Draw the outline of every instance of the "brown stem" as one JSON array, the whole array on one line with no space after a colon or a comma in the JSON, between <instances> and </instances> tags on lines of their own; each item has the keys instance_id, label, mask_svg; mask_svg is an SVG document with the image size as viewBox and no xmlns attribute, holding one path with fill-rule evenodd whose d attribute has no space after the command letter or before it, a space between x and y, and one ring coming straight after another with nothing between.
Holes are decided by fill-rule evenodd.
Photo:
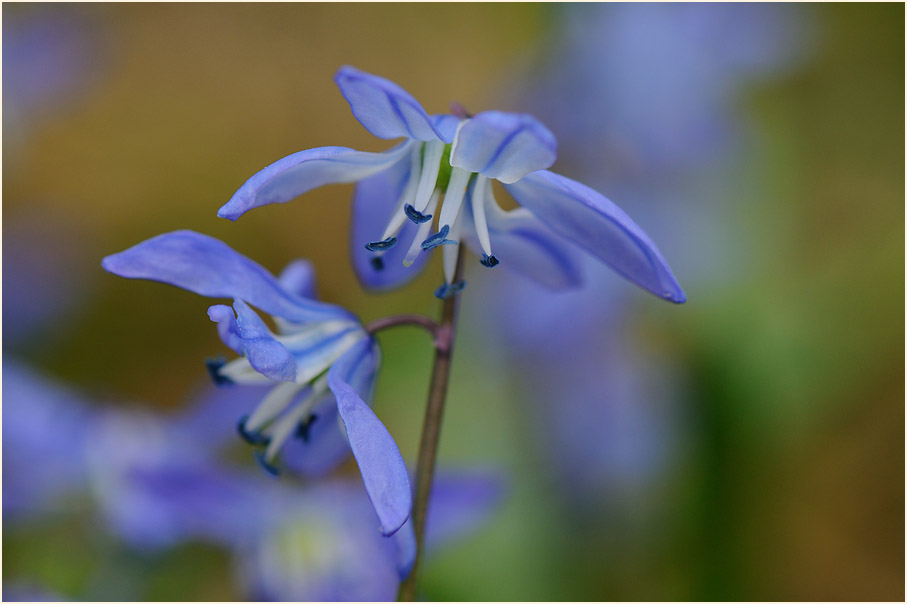
<instances>
[{"instance_id":1,"label":"brown stem","mask_svg":"<svg viewBox=\"0 0 907 604\"><path fill-rule=\"evenodd\" d=\"M423 555L425 539L425 524L440 436L441 423L448 386L455 334L459 295L455 295L444 299L441 320L435 332L435 355L419 450L417 465L414 503L411 517L417 543L416 558L409 576L399 585L398 601L415 602L418 573ZM459 250L457 266L455 273L454 282L460 280L463 252Z\"/></svg>"},{"instance_id":2,"label":"brown stem","mask_svg":"<svg viewBox=\"0 0 907 604\"><path fill-rule=\"evenodd\" d=\"M436 321L428 317L412 314L405 314L379 318L369 323L365 327L366 331L372 334L388 328L404 325L409 325L421 327L427 331L436 338L439 327Z\"/></svg>"}]
</instances>

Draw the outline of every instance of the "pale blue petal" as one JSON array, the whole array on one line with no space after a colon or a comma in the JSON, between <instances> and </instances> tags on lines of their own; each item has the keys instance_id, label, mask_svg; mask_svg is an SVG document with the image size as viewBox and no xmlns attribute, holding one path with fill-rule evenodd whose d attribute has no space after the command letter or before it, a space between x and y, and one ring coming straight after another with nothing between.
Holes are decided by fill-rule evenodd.
<instances>
[{"instance_id":1,"label":"pale blue petal","mask_svg":"<svg viewBox=\"0 0 907 604\"><path fill-rule=\"evenodd\" d=\"M612 202L599 193L577 182L543 169L505 187L519 203L527 208L555 232L582 247L626 278L654 294L675 303L683 303L686 297L659 250L641 228Z\"/></svg>"},{"instance_id":2,"label":"pale blue petal","mask_svg":"<svg viewBox=\"0 0 907 604\"><path fill-rule=\"evenodd\" d=\"M531 172L549 167L554 163L557 153L557 143L553 134L540 122L530 115L490 111L478 114L464 123L460 129L451 151L450 162L452 166L478 173L511 184Z\"/></svg>"},{"instance_id":3,"label":"pale blue petal","mask_svg":"<svg viewBox=\"0 0 907 604\"><path fill-rule=\"evenodd\" d=\"M234 303L236 314L235 319L223 310L228 308L222 305L212 306L209 310L209 318L219 324L219 331L226 344L246 357L254 369L266 377L280 381L294 381L296 377L296 359L284 345L277 341L260 317L242 300L237 299ZM225 325L227 329L221 329Z\"/></svg>"},{"instance_id":4,"label":"pale blue petal","mask_svg":"<svg viewBox=\"0 0 907 604\"><path fill-rule=\"evenodd\" d=\"M317 299L317 292L314 266L308 260L298 259L287 265L278 277L278 281L285 290L301 297L313 300Z\"/></svg>"},{"instance_id":5,"label":"pale blue petal","mask_svg":"<svg viewBox=\"0 0 907 604\"><path fill-rule=\"evenodd\" d=\"M411 267L404 267L402 261L419 227L408 219L397 235L398 243L391 249L379 255L366 249L365 244L380 238L406 185L410 170L410 162L402 161L391 168L361 181L357 184L353 204L351 236L351 256L355 273L364 287L372 289L387 289L401 286L416 277L424 266L430 254L420 254Z\"/></svg>"},{"instance_id":6,"label":"pale blue petal","mask_svg":"<svg viewBox=\"0 0 907 604\"><path fill-rule=\"evenodd\" d=\"M453 138L444 139L442 130L435 127L434 121L411 95L396 84L384 78L364 72L350 66L344 66L336 74L335 81L350 106L355 117L368 131L379 138L390 139L402 137L424 141L443 140L448 144Z\"/></svg>"},{"instance_id":7,"label":"pale blue petal","mask_svg":"<svg viewBox=\"0 0 907 604\"><path fill-rule=\"evenodd\" d=\"M207 297L241 299L269 314L300 323L335 318L354 318L350 313L338 307L301 298L282 287L272 274L260 265L237 252L221 241L192 231L184 230L159 235L136 245L122 252L103 258L102 265L105 270L123 277L146 279L167 283Z\"/></svg>"},{"instance_id":8,"label":"pale blue petal","mask_svg":"<svg viewBox=\"0 0 907 604\"><path fill-rule=\"evenodd\" d=\"M505 212L497 208L489 207L486 216L492 253L501 262L498 267L483 270L512 270L541 284L552 289L576 288L582 284L582 264L578 253L570 243L554 233L525 207ZM463 231L467 245L478 255L483 254L475 229L471 203L466 203L468 223Z\"/></svg>"},{"instance_id":9,"label":"pale blue petal","mask_svg":"<svg viewBox=\"0 0 907 604\"><path fill-rule=\"evenodd\" d=\"M364 152L342 147L326 147L304 150L283 158L260 171L249 179L218 212L219 217L235 220L251 209L274 203L285 203L315 188L330 184L355 182L390 167L408 152L409 146L408 142L381 153Z\"/></svg>"},{"instance_id":10,"label":"pale blue petal","mask_svg":"<svg viewBox=\"0 0 907 604\"><path fill-rule=\"evenodd\" d=\"M336 397L338 410L346 430L349 443L358 464L366 490L378 516L382 532L386 535L394 534L409 517L412 505L412 494L410 482L404 461L396 444L388 431L348 381L348 376L355 374L358 366L377 353L373 341L364 341L347 352L328 372L328 385Z\"/></svg>"}]
</instances>

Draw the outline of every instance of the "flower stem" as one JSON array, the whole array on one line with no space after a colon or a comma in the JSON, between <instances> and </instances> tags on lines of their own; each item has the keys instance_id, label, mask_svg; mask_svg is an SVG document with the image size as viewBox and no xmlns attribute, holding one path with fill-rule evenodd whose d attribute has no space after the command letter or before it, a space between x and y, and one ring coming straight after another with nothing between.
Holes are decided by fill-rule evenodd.
<instances>
[{"instance_id":1,"label":"flower stem","mask_svg":"<svg viewBox=\"0 0 907 604\"><path fill-rule=\"evenodd\" d=\"M437 333L439 328L437 322L430 318L422 315L406 314L379 318L367 324L365 328L368 333L373 334L388 328L404 325L409 325L421 327L430 333L433 337L437 337Z\"/></svg>"},{"instance_id":2,"label":"flower stem","mask_svg":"<svg viewBox=\"0 0 907 604\"><path fill-rule=\"evenodd\" d=\"M417 578L423 556L425 540L425 524L440 436L440 429L448 386L455 335L459 295L454 295L445 299L442 307L441 320L435 332L435 355L417 462L415 493L412 515L412 519L417 545L416 558L410 573L399 586L398 601L415 602ZM460 279L462 268L462 250L459 251L454 283Z\"/></svg>"}]
</instances>

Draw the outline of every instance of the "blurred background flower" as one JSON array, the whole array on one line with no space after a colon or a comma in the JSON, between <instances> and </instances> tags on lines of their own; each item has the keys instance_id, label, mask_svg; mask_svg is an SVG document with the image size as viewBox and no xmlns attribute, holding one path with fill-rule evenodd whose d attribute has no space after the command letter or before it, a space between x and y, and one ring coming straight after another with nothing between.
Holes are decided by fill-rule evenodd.
<instances>
[{"instance_id":1,"label":"blurred background flower","mask_svg":"<svg viewBox=\"0 0 907 604\"><path fill-rule=\"evenodd\" d=\"M328 187L230 223L214 215L250 174L295 150L332 144L378 152L383 145L354 123L331 77L345 63L399 82L433 113L455 99L468 108L530 112L560 140L556 171L592 185L626 210L655 239L689 296L685 307L666 305L589 262L584 291L554 296L499 268L471 268L440 454L443 464L505 467L508 496L481 529L434 552L423 570L426 599L633 600L899 600L904 598L903 147L903 5L827 5L96 5L7 5L3 6L4 598L195 599L362 597L351 578L372 562L337 564L334 555L355 543L372 552L356 521L312 523L316 509L368 506L353 464L328 483L275 483L253 466L234 435L236 412L253 408L259 394L200 389L205 360L222 349L204 316L207 302L177 289L103 275L99 259L162 232L190 228L224 240L273 271L305 256L317 267L321 299L350 308L366 321L392 312L436 313L440 260L400 291L375 296L361 291L349 263L350 186ZM425 334L402 329L380 335L384 361L374 406L410 462L415 456L430 362ZM232 521L223 499L268 512L260 517L297 527L286 531ZM171 508L150 506L176 491L187 498ZM161 523L150 532L136 517Z\"/></svg>"}]
</instances>

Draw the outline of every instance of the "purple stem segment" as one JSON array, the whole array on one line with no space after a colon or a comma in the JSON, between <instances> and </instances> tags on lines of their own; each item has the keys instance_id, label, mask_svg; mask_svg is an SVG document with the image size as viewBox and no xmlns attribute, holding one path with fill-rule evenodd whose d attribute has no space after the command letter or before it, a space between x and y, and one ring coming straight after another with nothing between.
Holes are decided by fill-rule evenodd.
<instances>
[{"instance_id":1,"label":"purple stem segment","mask_svg":"<svg viewBox=\"0 0 907 604\"><path fill-rule=\"evenodd\" d=\"M443 303L440 323L436 325L434 332L435 355L418 456L412 520L417 543L416 558L410 573L400 585L398 593L398 602L415 602L418 573L423 555L425 539L425 523L439 442L441 425L448 386L456 328L459 294L444 299ZM453 283L461 280L463 250L458 255L458 260Z\"/></svg>"}]
</instances>

